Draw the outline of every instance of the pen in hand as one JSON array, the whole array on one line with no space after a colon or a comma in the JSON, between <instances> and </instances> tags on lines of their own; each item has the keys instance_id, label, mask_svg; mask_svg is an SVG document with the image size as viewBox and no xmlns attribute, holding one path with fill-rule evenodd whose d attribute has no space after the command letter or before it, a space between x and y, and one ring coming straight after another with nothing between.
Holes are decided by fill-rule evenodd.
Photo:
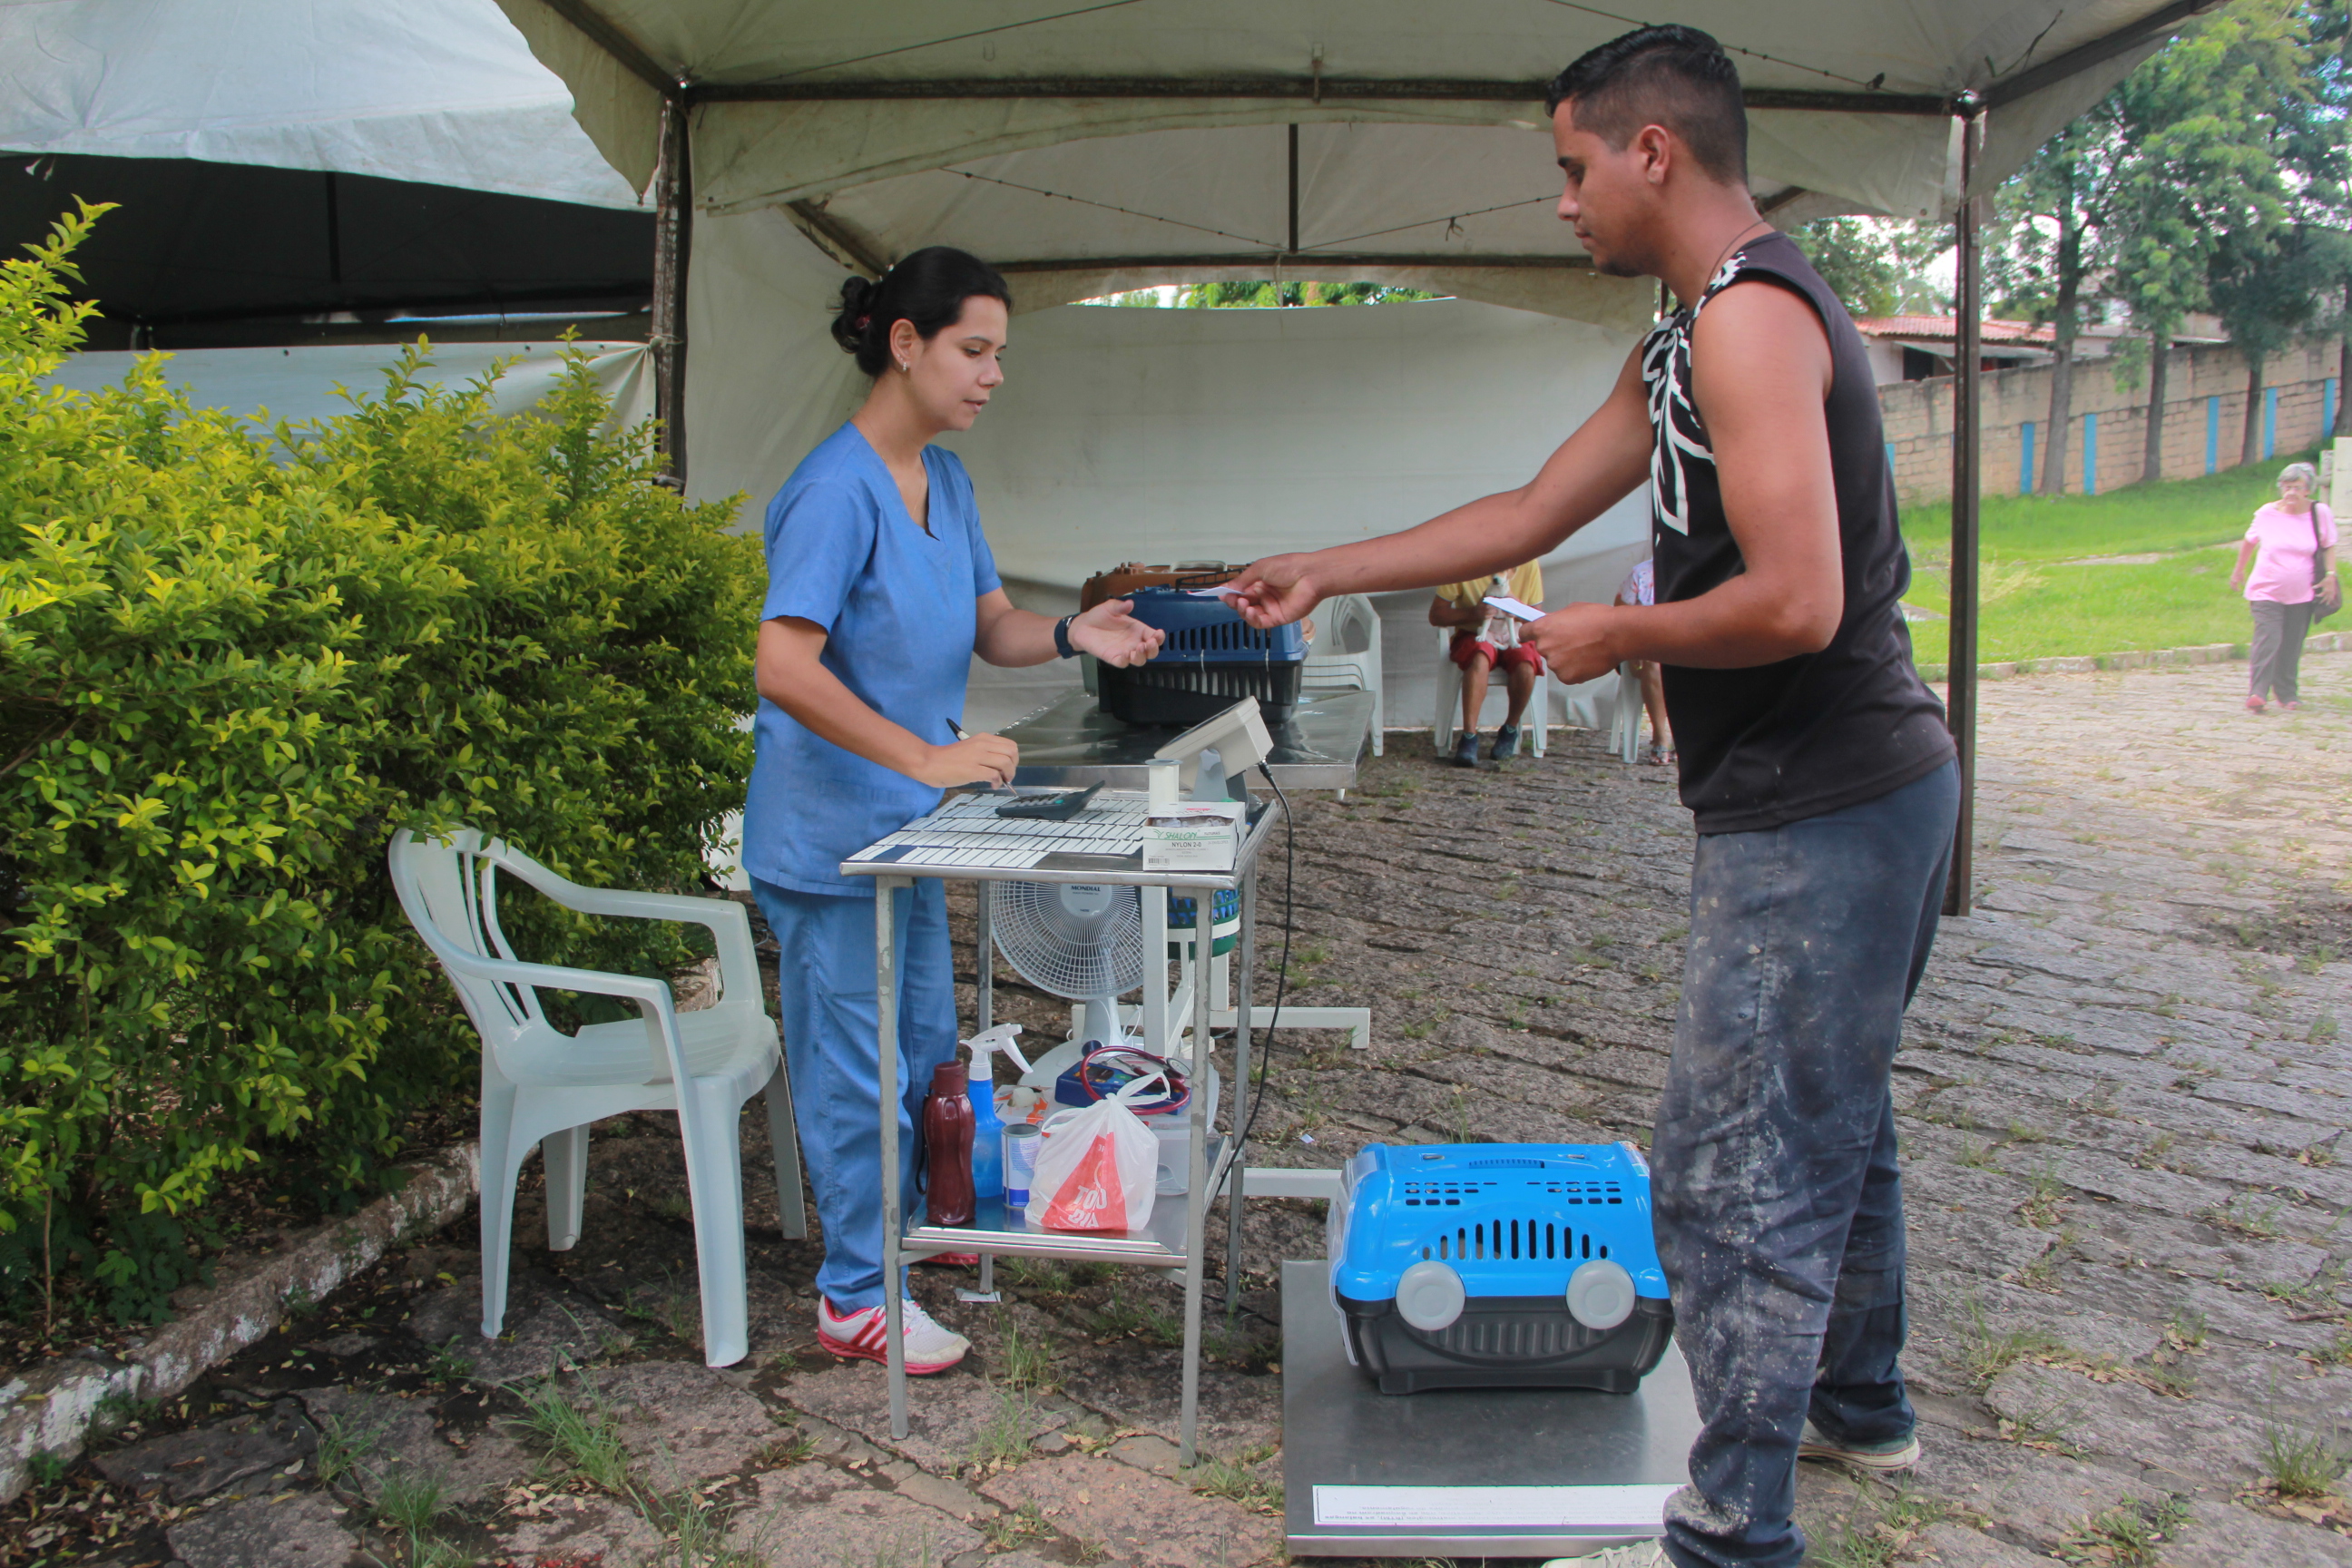
<instances>
[{"instance_id":1,"label":"pen in hand","mask_svg":"<svg viewBox=\"0 0 2352 1568\"><path fill-rule=\"evenodd\" d=\"M1015 793L1006 785L985 781L980 781L957 787L966 791L983 793ZM951 716L944 721L957 742L968 742L973 737L956 721Z\"/></svg>"}]
</instances>

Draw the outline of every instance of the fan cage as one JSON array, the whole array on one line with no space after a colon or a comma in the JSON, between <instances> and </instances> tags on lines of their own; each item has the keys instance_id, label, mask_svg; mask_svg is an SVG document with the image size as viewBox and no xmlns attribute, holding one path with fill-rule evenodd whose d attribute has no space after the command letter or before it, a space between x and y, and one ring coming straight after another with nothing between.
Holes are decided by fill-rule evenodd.
<instances>
[{"instance_id":1,"label":"fan cage","mask_svg":"<svg viewBox=\"0 0 2352 1568\"><path fill-rule=\"evenodd\" d=\"M1050 994L1071 1000L1086 1001L1119 995L1141 986L1146 978L1140 898L1137 888L1009 882L988 883L992 935L998 951L1023 978Z\"/></svg>"}]
</instances>

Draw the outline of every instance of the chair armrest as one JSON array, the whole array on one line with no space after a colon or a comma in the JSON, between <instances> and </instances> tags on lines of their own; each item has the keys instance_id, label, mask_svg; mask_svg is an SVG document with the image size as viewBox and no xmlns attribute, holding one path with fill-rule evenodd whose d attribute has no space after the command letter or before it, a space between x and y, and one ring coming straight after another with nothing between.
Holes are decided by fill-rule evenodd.
<instances>
[{"instance_id":1,"label":"chair armrest","mask_svg":"<svg viewBox=\"0 0 2352 1568\"><path fill-rule=\"evenodd\" d=\"M666 1059L674 1081L683 1085L688 1076L672 989L666 980L511 960L486 958L436 947L436 955L452 973L516 986L550 988L635 1001L651 1028L658 1056Z\"/></svg>"},{"instance_id":2,"label":"chair armrest","mask_svg":"<svg viewBox=\"0 0 2352 1568\"><path fill-rule=\"evenodd\" d=\"M664 980L515 960L484 957L458 951L436 949L436 955L454 974L519 986L565 990L632 1000L643 1005L670 1005L674 1009L674 996L669 984Z\"/></svg>"},{"instance_id":3,"label":"chair armrest","mask_svg":"<svg viewBox=\"0 0 2352 1568\"><path fill-rule=\"evenodd\" d=\"M756 953L746 909L733 899L587 887L569 880L509 846L499 844L497 859L500 868L517 876L554 901L576 911L606 917L658 920L703 925L712 932L720 966L722 998L761 997Z\"/></svg>"}]
</instances>

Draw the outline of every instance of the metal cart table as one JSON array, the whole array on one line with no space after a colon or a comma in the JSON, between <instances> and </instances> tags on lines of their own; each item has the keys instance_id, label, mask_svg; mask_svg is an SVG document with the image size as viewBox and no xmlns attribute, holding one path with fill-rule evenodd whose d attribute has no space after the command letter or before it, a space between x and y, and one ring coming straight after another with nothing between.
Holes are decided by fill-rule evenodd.
<instances>
[{"instance_id":1,"label":"metal cart table","mask_svg":"<svg viewBox=\"0 0 2352 1568\"><path fill-rule=\"evenodd\" d=\"M1132 727L1101 711L1093 694L1077 689L1006 727L1000 733L1021 747L1015 784L1068 788L1097 784L1118 789L1140 789L1155 751L1177 731L1172 728ZM1353 787L1379 708L1379 695L1360 689L1316 693L1297 707L1289 719L1268 729L1276 746L1267 763L1274 782L1283 789L1348 789ZM1369 1007L1287 1007L1284 1008L1282 1025L1295 1028L1347 1030L1353 1048L1370 1047L1370 1015ZM1213 1026L1221 1029L1236 1027L1235 1015L1223 995L1213 1000ZM1219 960L1214 990L1222 992L1226 966Z\"/></svg>"},{"instance_id":2,"label":"metal cart table","mask_svg":"<svg viewBox=\"0 0 2352 1568\"><path fill-rule=\"evenodd\" d=\"M1203 1091L1191 1096L1187 1192L1158 1196L1150 1226L1138 1232L1062 1232L1032 1227L1022 1214L1008 1215L1001 1200L982 1200L972 1226L950 1227L905 1222L898 1173L898 1068L894 903L896 889L921 879L1108 885L1162 890L1163 896L1142 898L1145 952L1156 958L1168 952L1167 892L1191 896L1204 916L1218 891L1240 891L1239 980L1234 999L1235 1088L1225 1107L1230 1126L1244 1129L1251 1068L1250 978L1254 971L1257 861L1281 809L1270 801L1240 840L1233 871L1143 871L1139 851L1115 857L1055 852L1031 867L1004 869L919 858L915 849L887 861L852 859L840 866L843 875L874 877L876 888L878 1081L889 1416L894 1437L908 1436L900 1272L905 1258L951 1251L1069 1258L1183 1269L1185 1296L1180 1464L1194 1463L1207 1206L1222 1190L1228 1195L1227 1275L1229 1305L1238 1279L1244 1177L1240 1138L1213 1139ZM1213 1019L1202 936L1213 925L1201 917L1191 932L1190 996L1196 1079L1204 1081ZM992 1023L992 940L986 898L981 899L979 1028ZM1167 993L1164 969L1146 983L1146 999ZM1180 1020L1169 1016L1162 1047L1179 1032Z\"/></svg>"}]
</instances>

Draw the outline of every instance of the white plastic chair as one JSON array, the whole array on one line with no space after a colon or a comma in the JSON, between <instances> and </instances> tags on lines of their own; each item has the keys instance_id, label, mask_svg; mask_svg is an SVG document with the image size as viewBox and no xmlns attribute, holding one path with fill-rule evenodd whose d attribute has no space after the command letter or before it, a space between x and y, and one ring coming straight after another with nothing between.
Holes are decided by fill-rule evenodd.
<instances>
[{"instance_id":1,"label":"white plastic chair","mask_svg":"<svg viewBox=\"0 0 2352 1568\"><path fill-rule=\"evenodd\" d=\"M480 1203L484 1337L499 1334L507 1302L513 1194L522 1160L537 1142L545 1166L550 1249L568 1250L580 1237L590 1123L635 1110L674 1110L679 1117L695 1226L707 1364L725 1367L748 1353L748 1314L738 1121L744 1101L764 1091L776 1170L780 1222L786 1238L806 1237L799 1156L777 1026L765 1010L747 910L733 900L579 887L505 844L468 828L439 841L397 832L389 849L390 875L404 912L447 973L483 1042L480 1105ZM701 923L714 933L720 973L720 997L711 1007L678 1014L667 981L523 962L515 954L498 923L496 874L503 869L566 908L596 915ZM643 1019L588 1026L565 1036L544 1018L534 989L541 986L625 999L635 1003Z\"/></svg>"},{"instance_id":2,"label":"white plastic chair","mask_svg":"<svg viewBox=\"0 0 2352 1568\"><path fill-rule=\"evenodd\" d=\"M1384 755L1385 705L1383 685L1381 621L1372 602L1363 595L1346 595L1326 602L1320 613L1317 650L1305 660L1301 679L1301 692L1351 689L1371 692L1375 700L1371 734L1372 753Z\"/></svg>"},{"instance_id":3,"label":"white plastic chair","mask_svg":"<svg viewBox=\"0 0 2352 1568\"><path fill-rule=\"evenodd\" d=\"M1436 704L1433 725L1435 752L1443 759L1452 749L1458 726L1463 673L1451 658L1452 628L1441 627L1437 629L1439 663L1436 674ZM1532 754L1538 758L1547 754L1549 718L1552 697L1552 682L1548 665L1538 673L1524 721L1532 729ZM1500 698L1507 713L1507 686L1502 670L1490 671L1487 701L1491 704Z\"/></svg>"},{"instance_id":4,"label":"white plastic chair","mask_svg":"<svg viewBox=\"0 0 2352 1568\"><path fill-rule=\"evenodd\" d=\"M1637 665L1630 660L1618 665L1618 685L1613 705L1610 744L1624 763L1631 765L1637 762L1643 715L1643 707Z\"/></svg>"}]
</instances>

